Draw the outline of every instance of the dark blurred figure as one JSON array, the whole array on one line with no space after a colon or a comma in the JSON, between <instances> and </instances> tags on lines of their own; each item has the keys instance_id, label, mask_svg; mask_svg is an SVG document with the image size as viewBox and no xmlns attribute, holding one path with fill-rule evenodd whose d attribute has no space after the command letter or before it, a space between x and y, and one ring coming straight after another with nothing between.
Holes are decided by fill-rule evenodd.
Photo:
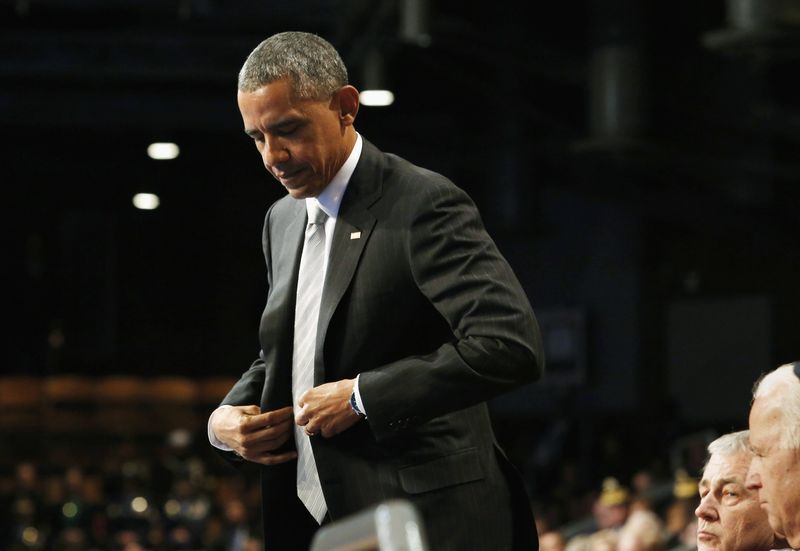
<instances>
[{"instance_id":1,"label":"dark blurred figure","mask_svg":"<svg viewBox=\"0 0 800 551\"><path fill-rule=\"evenodd\" d=\"M549 532L544 532L539 535L539 551L565 551L566 545L565 539L561 533L557 531L547 531Z\"/></svg>"},{"instance_id":2,"label":"dark blurred figure","mask_svg":"<svg viewBox=\"0 0 800 551\"><path fill-rule=\"evenodd\" d=\"M689 476L685 470L680 469L675 472L672 499L666 507L664 512L665 528L667 534L666 549L682 548L688 545L693 547L695 543L697 521L694 512L699 502L697 481Z\"/></svg>"},{"instance_id":3,"label":"dark blurred figure","mask_svg":"<svg viewBox=\"0 0 800 551\"><path fill-rule=\"evenodd\" d=\"M592 512L598 530L610 529L617 530L621 528L625 522L628 516L630 501L630 493L628 489L621 485L617 479L613 477L608 477L603 480L601 493L594 503Z\"/></svg>"},{"instance_id":4,"label":"dark blurred figure","mask_svg":"<svg viewBox=\"0 0 800 551\"><path fill-rule=\"evenodd\" d=\"M56 551L80 551L91 548L104 546L105 537L105 517L102 507L102 496L101 491L93 480L86 477L84 472L81 468L74 466L66 469L59 488L62 494L55 500L51 517L53 525L54 542Z\"/></svg>"},{"instance_id":5,"label":"dark blurred figure","mask_svg":"<svg viewBox=\"0 0 800 551\"><path fill-rule=\"evenodd\" d=\"M127 463L122 466L122 473L119 487L115 488L111 495L106 510L112 551L122 551L133 545L139 545L145 548L150 548L150 541L154 536L152 527L160 525L160 516L157 509L157 501L150 493L148 489L152 487L149 480L145 475L146 471L139 470L137 463Z\"/></svg>"},{"instance_id":6,"label":"dark blurred figure","mask_svg":"<svg viewBox=\"0 0 800 551\"><path fill-rule=\"evenodd\" d=\"M202 547L203 539L205 532L205 526L211 511L211 503L209 497L202 492L202 488L187 474L176 478L172 483L172 487L164 502L163 509L163 515L168 549L192 549Z\"/></svg>"},{"instance_id":7,"label":"dark blurred figure","mask_svg":"<svg viewBox=\"0 0 800 551\"><path fill-rule=\"evenodd\" d=\"M665 535L661 519L653 511L643 510L638 510L629 514L625 523L620 530L617 551L661 551L665 549Z\"/></svg>"},{"instance_id":8,"label":"dark blurred figure","mask_svg":"<svg viewBox=\"0 0 800 551\"><path fill-rule=\"evenodd\" d=\"M48 512L42 497L42 490L37 467L34 463L27 461L16 464L13 486L6 504L1 525L5 527L3 536L5 545L3 549L9 551L43 549L47 544L47 539L51 529L48 522Z\"/></svg>"},{"instance_id":9,"label":"dark blurred figure","mask_svg":"<svg viewBox=\"0 0 800 551\"><path fill-rule=\"evenodd\" d=\"M244 503L241 500L235 499L228 502L225 507L225 551L245 551L248 543L255 534L249 517L248 510Z\"/></svg>"}]
</instances>

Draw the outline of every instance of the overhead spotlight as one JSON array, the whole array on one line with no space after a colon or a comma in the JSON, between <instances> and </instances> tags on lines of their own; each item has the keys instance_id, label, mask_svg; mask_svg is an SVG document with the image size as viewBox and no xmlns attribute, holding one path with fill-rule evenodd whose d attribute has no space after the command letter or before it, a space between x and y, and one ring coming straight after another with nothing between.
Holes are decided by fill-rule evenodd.
<instances>
[{"instance_id":1,"label":"overhead spotlight","mask_svg":"<svg viewBox=\"0 0 800 551\"><path fill-rule=\"evenodd\" d=\"M390 106L394 101L394 94L388 90L365 90L360 92L359 96L361 105L370 106Z\"/></svg>"},{"instance_id":2,"label":"overhead spotlight","mask_svg":"<svg viewBox=\"0 0 800 551\"><path fill-rule=\"evenodd\" d=\"M383 60L382 56L378 50L374 49L367 54L364 62L363 73L364 88L360 93L359 99L361 104L367 106L386 106L391 105L394 101L394 94L386 87L383 66Z\"/></svg>"},{"instance_id":3,"label":"overhead spotlight","mask_svg":"<svg viewBox=\"0 0 800 551\"><path fill-rule=\"evenodd\" d=\"M158 208L160 204L160 199L157 195L149 193L137 193L132 200L133 204L137 209L144 210L154 210Z\"/></svg>"},{"instance_id":4,"label":"overhead spotlight","mask_svg":"<svg viewBox=\"0 0 800 551\"><path fill-rule=\"evenodd\" d=\"M156 142L150 144L147 149L148 156L153 159L158 160L168 160L175 159L180 154L180 150L177 144L169 142Z\"/></svg>"}]
</instances>

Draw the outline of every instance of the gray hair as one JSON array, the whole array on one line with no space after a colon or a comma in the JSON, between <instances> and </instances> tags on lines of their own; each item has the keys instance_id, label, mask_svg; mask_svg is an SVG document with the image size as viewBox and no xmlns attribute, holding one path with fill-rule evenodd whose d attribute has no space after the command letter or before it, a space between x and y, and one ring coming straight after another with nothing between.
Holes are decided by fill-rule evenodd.
<instances>
[{"instance_id":1,"label":"gray hair","mask_svg":"<svg viewBox=\"0 0 800 551\"><path fill-rule=\"evenodd\" d=\"M721 436L710 443L707 448L709 455L714 455L729 456L745 452L749 452L748 441L749 443L749 430L740 431L731 433Z\"/></svg>"},{"instance_id":2,"label":"gray hair","mask_svg":"<svg viewBox=\"0 0 800 551\"><path fill-rule=\"evenodd\" d=\"M705 475L705 471L712 456L716 455L726 457L743 453L750 454L749 443L749 429L737 432L729 433L719 437L707 445L708 456L703 469L703 476Z\"/></svg>"},{"instance_id":3,"label":"gray hair","mask_svg":"<svg viewBox=\"0 0 800 551\"><path fill-rule=\"evenodd\" d=\"M280 80L289 79L298 98L318 100L330 97L340 88L348 84L347 70L342 59L334 47L328 42L315 34L302 32L282 32L274 35L261 42L248 56L239 73L238 80L238 89L243 92L252 92L265 85Z\"/></svg>"},{"instance_id":4,"label":"gray hair","mask_svg":"<svg viewBox=\"0 0 800 551\"><path fill-rule=\"evenodd\" d=\"M781 412L781 424L780 439L777 444L780 449L795 449L800 448L800 381L794 372L794 364L789 363L781 366L759 379L754 386L753 399L769 400L770 405Z\"/></svg>"}]
</instances>

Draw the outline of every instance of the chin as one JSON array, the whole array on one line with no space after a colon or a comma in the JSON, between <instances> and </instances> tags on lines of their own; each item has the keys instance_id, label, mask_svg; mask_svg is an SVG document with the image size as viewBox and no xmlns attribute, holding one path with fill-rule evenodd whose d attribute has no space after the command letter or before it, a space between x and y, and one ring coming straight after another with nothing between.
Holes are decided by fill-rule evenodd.
<instances>
[{"instance_id":1,"label":"chin","mask_svg":"<svg viewBox=\"0 0 800 551\"><path fill-rule=\"evenodd\" d=\"M294 189L295 190L287 189L288 194L293 198L296 199L304 199L308 196L302 191L304 190L300 190Z\"/></svg>"}]
</instances>

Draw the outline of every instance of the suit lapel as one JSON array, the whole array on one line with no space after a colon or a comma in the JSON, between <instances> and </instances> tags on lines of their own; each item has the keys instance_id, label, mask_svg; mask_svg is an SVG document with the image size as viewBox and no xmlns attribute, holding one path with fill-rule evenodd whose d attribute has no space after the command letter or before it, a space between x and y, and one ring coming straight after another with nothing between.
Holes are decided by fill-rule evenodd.
<instances>
[{"instance_id":1,"label":"suit lapel","mask_svg":"<svg viewBox=\"0 0 800 551\"><path fill-rule=\"evenodd\" d=\"M335 227L321 303L317 333L315 360L315 385L321 384L325 379L323 360L324 343L331 318L350 284L376 222L374 215L368 209L381 196L380 165L381 153L365 139L362 155L350 181L341 204Z\"/></svg>"}]
</instances>

